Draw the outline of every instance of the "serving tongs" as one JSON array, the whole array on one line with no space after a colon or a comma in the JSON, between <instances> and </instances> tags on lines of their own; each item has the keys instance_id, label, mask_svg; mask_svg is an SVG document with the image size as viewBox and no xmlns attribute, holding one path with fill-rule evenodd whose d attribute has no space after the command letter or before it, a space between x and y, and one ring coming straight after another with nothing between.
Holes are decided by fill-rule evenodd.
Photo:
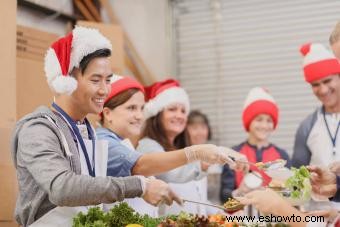
<instances>
[{"instance_id":1,"label":"serving tongs","mask_svg":"<svg viewBox=\"0 0 340 227\"><path fill-rule=\"evenodd\" d=\"M190 200L186 199L182 199L184 203L185 202L191 203L198 204L206 206L214 207L224 211L225 212L230 214L243 209L244 205L242 204L241 203L236 205L232 207L226 207L219 205L206 203Z\"/></svg>"},{"instance_id":2,"label":"serving tongs","mask_svg":"<svg viewBox=\"0 0 340 227\"><path fill-rule=\"evenodd\" d=\"M239 160L238 160L233 157L229 156L229 158L235 162L237 161L238 162L250 165L260 169L264 171L269 170L273 170L281 168L285 166L286 165L286 161L281 159L278 159L276 160L263 163L263 167L260 168L256 163L247 161Z\"/></svg>"}]
</instances>

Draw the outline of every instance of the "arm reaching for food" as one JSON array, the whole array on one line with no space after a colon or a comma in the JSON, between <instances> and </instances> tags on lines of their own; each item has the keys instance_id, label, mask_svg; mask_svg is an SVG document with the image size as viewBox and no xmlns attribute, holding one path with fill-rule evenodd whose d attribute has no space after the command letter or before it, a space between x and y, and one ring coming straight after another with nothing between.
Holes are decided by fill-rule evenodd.
<instances>
[{"instance_id":1,"label":"arm reaching for food","mask_svg":"<svg viewBox=\"0 0 340 227\"><path fill-rule=\"evenodd\" d=\"M195 145L185 148L185 152L188 162L201 161L206 162L212 164L228 164L231 168L237 170L246 171L250 168L247 163L247 159L244 155L229 148L225 147L220 147L210 144L204 144L200 145Z\"/></svg>"}]
</instances>

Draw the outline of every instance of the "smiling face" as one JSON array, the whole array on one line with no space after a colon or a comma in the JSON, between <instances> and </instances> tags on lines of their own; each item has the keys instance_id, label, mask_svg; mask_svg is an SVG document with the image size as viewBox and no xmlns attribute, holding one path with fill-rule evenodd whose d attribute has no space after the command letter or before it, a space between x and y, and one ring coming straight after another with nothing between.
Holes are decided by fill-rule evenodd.
<instances>
[{"instance_id":1,"label":"smiling face","mask_svg":"<svg viewBox=\"0 0 340 227\"><path fill-rule=\"evenodd\" d=\"M161 114L161 121L167 138L174 138L184 130L186 125L187 120L187 116L186 112L185 107L183 104L178 103L170 105L163 110Z\"/></svg>"},{"instance_id":2,"label":"smiling face","mask_svg":"<svg viewBox=\"0 0 340 227\"><path fill-rule=\"evenodd\" d=\"M140 90L131 96L127 101L111 110L109 108L105 107L103 112L105 116L105 126L109 128L118 135L123 138L130 138L135 137L140 135L142 127L144 120L143 110L145 102L144 99L144 95Z\"/></svg>"},{"instance_id":3,"label":"smiling face","mask_svg":"<svg viewBox=\"0 0 340 227\"><path fill-rule=\"evenodd\" d=\"M109 57L98 57L100 58L95 58L88 63L87 67L82 74L80 69L74 69L74 75L77 80L78 84L77 88L70 97L70 99L78 114L85 116L90 113L99 114L103 109L104 102L111 89L110 82L112 75L111 65Z\"/></svg>"},{"instance_id":4,"label":"smiling face","mask_svg":"<svg viewBox=\"0 0 340 227\"><path fill-rule=\"evenodd\" d=\"M332 75L312 82L311 85L313 92L317 98L321 101L325 108L327 112L340 112L340 76L338 75Z\"/></svg>"},{"instance_id":5,"label":"smiling face","mask_svg":"<svg viewBox=\"0 0 340 227\"><path fill-rule=\"evenodd\" d=\"M270 136L274 129L274 123L271 116L267 114L259 114L254 118L250 124L249 129L249 137L250 137L252 141L261 142L267 142Z\"/></svg>"}]
</instances>

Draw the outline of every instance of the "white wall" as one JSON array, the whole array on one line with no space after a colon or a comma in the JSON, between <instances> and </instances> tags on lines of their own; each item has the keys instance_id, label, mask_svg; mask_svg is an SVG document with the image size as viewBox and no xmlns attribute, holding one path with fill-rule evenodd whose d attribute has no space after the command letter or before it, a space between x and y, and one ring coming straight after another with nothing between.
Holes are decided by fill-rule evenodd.
<instances>
[{"instance_id":1,"label":"white wall","mask_svg":"<svg viewBox=\"0 0 340 227\"><path fill-rule=\"evenodd\" d=\"M168 0L110 0L111 4L113 5L114 11L123 28L128 35L130 39L134 44L138 52L151 72L159 79L165 78L172 75L173 70L172 69L171 32L170 13L169 11Z\"/></svg>"}]
</instances>

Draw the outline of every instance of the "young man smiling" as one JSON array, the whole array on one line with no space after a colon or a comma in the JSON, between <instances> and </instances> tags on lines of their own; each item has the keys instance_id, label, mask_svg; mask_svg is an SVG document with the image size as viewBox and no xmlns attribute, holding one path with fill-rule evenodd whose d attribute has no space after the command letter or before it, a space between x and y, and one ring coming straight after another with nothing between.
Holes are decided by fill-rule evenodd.
<instances>
[{"instance_id":1,"label":"young man smiling","mask_svg":"<svg viewBox=\"0 0 340 227\"><path fill-rule=\"evenodd\" d=\"M109 56L111 55L111 43L96 30L77 26L71 33L52 44L45 57L45 70L49 86L56 96L51 108L44 106L40 107L32 113L25 116L17 123L12 143L13 144L12 155L17 172L19 191L15 213L16 219L19 224L25 226L55 226L71 225L66 220L72 220L72 216L79 211L84 210L83 206L120 201L126 198L141 197L149 203L155 205L163 201L170 205L173 200L181 202L179 198L172 192L167 184L159 180L147 179L140 176L135 176L120 178L106 177L107 155L107 144L97 139L93 129L86 118L89 113L99 114L103 108L104 101L110 91L110 81L112 74Z\"/></svg>"},{"instance_id":2,"label":"young man smiling","mask_svg":"<svg viewBox=\"0 0 340 227\"><path fill-rule=\"evenodd\" d=\"M327 166L334 161L340 160L340 135L339 131L340 121L340 63L333 54L320 44L315 43L303 45L300 50L304 57L304 73L305 79L311 86L313 93L321 102L322 106L315 111L302 122L297 130L294 147L294 151L292 161L294 166L298 167L302 165L311 165Z\"/></svg>"}]
</instances>

